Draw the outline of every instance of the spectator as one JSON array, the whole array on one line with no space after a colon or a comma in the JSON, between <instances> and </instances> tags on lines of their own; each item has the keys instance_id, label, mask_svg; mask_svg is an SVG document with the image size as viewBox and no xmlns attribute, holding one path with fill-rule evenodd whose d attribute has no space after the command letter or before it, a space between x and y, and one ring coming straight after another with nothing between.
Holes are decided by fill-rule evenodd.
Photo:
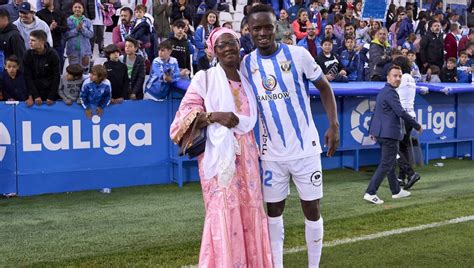
<instances>
[{"instance_id":1,"label":"spectator","mask_svg":"<svg viewBox=\"0 0 474 268\"><path fill-rule=\"evenodd\" d=\"M93 54L95 44L99 45L98 46L98 50L100 54L100 57L104 57L103 51L104 45L104 35L105 29L104 22L104 18L103 14L104 6L101 1L103 0L88 0L88 2L93 2L94 4L94 15L91 14L90 13L88 17L86 13L86 16L91 20L93 27L93 36L90 40L91 53L92 52Z\"/></svg>"},{"instance_id":2,"label":"spectator","mask_svg":"<svg viewBox=\"0 0 474 268\"><path fill-rule=\"evenodd\" d=\"M411 18L407 16L407 13L403 8L399 15L401 18L400 24L397 33L396 32L397 47L402 47L406 40L410 35L410 34L414 33L413 24Z\"/></svg>"},{"instance_id":3,"label":"spectator","mask_svg":"<svg viewBox=\"0 0 474 268\"><path fill-rule=\"evenodd\" d=\"M0 51L2 51L4 55L3 54L4 60L8 58L12 55L16 55L20 60L22 60L26 50L24 41L17 28L13 23L9 22L9 15L8 11L4 9L0 9ZM0 71L3 70L4 62L0 62ZM23 68L20 66L21 70Z\"/></svg>"},{"instance_id":4,"label":"spectator","mask_svg":"<svg viewBox=\"0 0 474 268\"><path fill-rule=\"evenodd\" d=\"M241 28L240 30L241 36L239 40L240 42L240 55L242 59L245 55L246 55L252 52L255 48L251 39L251 36L249 30L248 23L246 22L242 24L241 23Z\"/></svg>"},{"instance_id":5,"label":"spectator","mask_svg":"<svg viewBox=\"0 0 474 268\"><path fill-rule=\"evenodd\" d=\"M197 69L200 70L206 70L216 65L216 60L214 57L214 56L207 47L207 43L205 49L205 51L206 55L198 59Z\"/></svg>"},{"instance_id":6,"label":"spectator","mask_svg":"<svg viewBox=\"0 0 474 268\"><path fill-rule=\"evenodd\" d=\"M400 49L402 55L406 57L407 57L409 49L405 47L402 47L401 50Z\"/></svg>"},{"instance_id":7,"label":"spectator","mask_svg":"<svg viewBox=\"0 0 474 268\"><path fill-rule=\"evenodd\" d=\"M322 53L320 53L316 59L316 61L321 68L327 79L331 82L348 82L347 74L343 66L338 59L333 52L332 54L333 44L331 39L324 39L322 45Z\"/></svg>"},{"instance_id":8,"label":"spectator","mask_svg":"<svg viewBox=\"0 0 474 268\"><path fill-rule=\"evenodd\" d=\"M280 10L280 14L279 18L276 23L276 33L275 38L277 42L280 42L284 37L291 38L294 34L293 28L292 27L288 19L288 12L284 9Z\"/></svg>"},{"instance_id":9,"label":"spectator","mask_svg":"<svg viewBox=\"0 0 474 268\"><path fill-rule=\"evenodd\" d=\"M453 83L457 82L457 73L456 62L456 58L452 57L451 57L447 59L446 67L443 67L443 69L440 76L440 80L443 82L449 82Z\"/></svg>"},{"instance_id":10,"label":"spectator","mask_svg":"<svg viewBox=\"0 0 474 268\"><path fill-rule=\"evenodd\" d=\"M113 43L117 45L123 54L125 47L125 40L130 33L132 23L133 11L128 7L123 7L120 12L120 23L115 27L114 28L112 32L112 39ZM168 24L168 29L169 27L169 22Z\"/></svg>"},{"instance_id":11,"label":"spectator","mask_svg":"<svg viewBox=\"0 0 474 268\"><path fill-rule=\"evenodd\" d=\"M353 37L349 36L346 36L345 41L345 47L346 49L342 51L339 58L343 66L345 71L347 72L347 76L349 81L356 81L358 76L359 53L354 50L355 45L355 41Z\"/></svg>"},{"instance_id":12,"label":"spectator","mask_svg":"<svg viewBox=\"0 0 474 268\"><path fill-rule=\"evenodd\" d=\"M421 74L418 66L416 63L416 55L415 51L411 50L409 50L407 54L407 58L408 58L410 62L412 67L411 72L412 77L414 78L416 82L422 81L421 80Z\"/></svg>"},{"instance_id":13,"label":"spectator","mask_svg":"<svg viewBox=\"0 0 474 268\"><path fill-rule=\"evenodd\" d=\"M471 3L468 9L467 16L467 26L470 28L474 27L474 2L471 1Z\"/></svg>"},{"instance_id":14,"label":"spectator","mask_svg":"<svg viewBox=\"0 0 474 268\"><path fill-rule=\"evenodd\" d=\"M321 17L321 26L320 35L323 32L327 24L328 15L328 11L324 9L320 11Z\"/></svg>"},{"instance_id":15,"label":"spectator","mask_svg":"<svg viewBox=\"0 0 474 268\"><path fill-rule=\"evenodd\" d=\"M403 50L404 48L407 49L409 52L410 50L415 51L415 47L414 42L415 42L417 37L416 37L415 33L411 33L406 39L406 40L401 47Z\"/></svg>"},{"instance_id":16,"label":"spectator","mask_svg":"<svg viewBox=\"0 0 474 268\"><path fill-rule=\"evenodd\" d=\"M322 30L322 19L321 15L319 11L319 4L318 0L313 0L309 6L308 12L309 20L315 27L317 34L318 35Z\"/></svg>"},{"instance_id":17,"label":"spectator","mask_svg":"<svg viewBox=\"0 0 474 268\"><path fill-rule=\"evenodd\" d=\"M170 25L169 21L172 11L172 0L156 0L154 6L153 14L154 22L154 26L158 39L158 43L164 40L169 36L170 32Z\"/></svg>"},{"instance_id":18,"label":"spectator","mask_svg":"<svg viewBox=\"0 0 474 268\"><path fill-rule=\"evenodd\" d=\"M117 104L122 103L124 99L128 99L129 95L130 83L128 75L128 69L126 65L119 60L120 54L120 49L114 44L110 44L104 48L104 52L108 60L103 64L106 69L107 73L107 77L110 82L111 86L111 104Z\"/></svg>"},{"instance_id":19,"label":"spectator","mask_svg":"<svg viewBox=\"0 0 474 268\"><path fill-rule=\"evenodd\" d=\"M472 75L471 74L472 70L471 66L468 61L469 60L468 55L466 51L461 51L459 55L459 58L457 66L457 75L458 81L456 82L463 83L470 83L472 79Z\"/></svg>"},{"instance_id":20,"label":"spectator","mask_svg":"<svg viewBox=\"0 0 474 268\"><path fill-rule=\"evenodd\" d=\"M197 59L196 60L200 58L205 55L205 49L204 49L206 41L210 33L214 28L218 28L220 24L219 25L218 15L216 11L212 10L208 10L203 16L201 21L194 34L194 43L197 50L196 55Z\"/></svg>"},{"instance_id":21,"label":"spectator","mask_svg":"<svg viewBox=\"0 0 474 268\"><path fill-rule=\"evenodd\" d=\"M25 82L25 78L20 68L20 59L14 55L10 55L7 59L6 57L5 70L1 73L0 82L0 95L4 100L11 101L26 101L28 98L28 90Z\"/></svg>"},{"instance_id":22,"label":"spectator","mask_svg":"<svg viewBox=\"0 0 474 268\"><path fill-rule=\"evenodd\" d=\"M93 36L93 28L92 23L89 19L84 16L84 3L78 1L73 4L73 10L74 14L68 17L67 21L68 31L66 32L64 37L66 42L66 54L68 58L69 64L80 64L83 68L85 73L89 73L88 72L90 62L90 58L92 54L90 40Z\"/></svg>"},{"instance_id":23,"label":"spectator","mask_svg":"<svg viewBox=\"0 0 474 268\"><path fill-rule=\"evenodd\" d=\"M396 7L394 4L390 4L387 13L385 22L385 26L388 30L392 25L392 24L396 22L397 17L396 12Z\"/></svg>"},{"instance_id":24,"label":"spectator","mask_svg":"<svg viewBox=\"0 0 474 268\"><path fill-rule=\"evenodd\" d=\"M333 44L333 52L335 55L341 46L341 41L335 36L333 31L333 27L331 24L327 24L325 27L325 29L324 34L320 35L320 40L331 39ZM319 42L322 43L322 42L323 41Z\"/></svg>"},{"instance_id":25,"label":"spectator","mask_svg":"<svg viewBox=\"0 0 474 268\"><path fill-rule=\"evenodd\" d=\"M345 24L344 29L344 35L343 35L344 37L349 36L353 38L355 40L356 35L355 34L355 29L354 25L350 24Z\"/></svg>"},{"instance_id":26,"label":"spectator","mask_svg":"<svg viewBox=\"0 0 474 268\"><path fill-rule=\"evenodd\" d=\"M296 41L297 43L301 40L307 36L307 29L311 24L309 20L308 19L308 13L306 9L303 8L298 11L298 19L292 22L292 27L296 37Z\"/></svg>"},{"instance_id":27,"label":"spectator","mask_svg":"<svg viewBox=\"0 0 474 268\"><path fill-rule=\"evenodd\" d=\"M422 82L435 83L440 83L441 81L439 77L440 71L439 67L436 65L430 65L427 69L426 74L422 76Z\"/></svg>"},{"instance_id":28,"label":"spectator","mask_svg":"<svg viewBox=\"0 0 474 268\"><path fill-rule=\"evenodd\" d=\"M145 87L145 95L144 99L161 100L166 98L169 94L170 84L178 80L180 76L180 72L177 60L173 57L171 57L172 49L172 43L168 40L161 42L159 48L159 56L153 60L152 69L148 80Z\"/></svg>"},{"instance_id":29,"label":"spectator","mask_svg":"<svg viewBox=\"0 0 474 268\"><path fill-rule=\"evenodd\" d=\"M19 9L21 4L23 0L12 0L12 1L6 4L0 5L0 10L4 10L8 12L10 21L8 22L13 22L17 20L19 17Z\"/></svg>"},{"instance_id":30,"label":"spectator","mask_svg":"<svg viewBox=\"0 0 474 268\"><path fill-rule=\"evenodd\" d=\"M345 14L344 15L345 25L356 25L357 21L357 20L354 15L354 7L352 4L348 4L346 10Z\"/></svg>"},{"instance_id":31,"label":"spectator","mask_svg":"<svg viewBox=\"0 0 474 268\"><path fill-rule=\"evenodd\" d=\"M458 40L459 29L458 24L451 24L450 28L450 32L446 34L446 36L444 40L444 51L446 52L444 56L446 60L452 57L457 58L458 49L458 45L459 39Z\"/></svg>"},{"instance_id":32,"label":"spectator","mask_svg":"<svg viewBox=\"0 0 474 268\"><path fill-rule=\"evenodd\" d=\"M110 81L106 79L107 77L107 72L104 66L100 65L95 65L91 68L90 77L85 80L82 86L80 94L81 103L85 110L86 117L90 119L92 118L92 110L95 106L96 115L101 116L105 108L105 107L109 105L111 97L111 86Z\"/></svg>"},{"instance_id":33,"label":"spectator","mask_svg":"<svg viewBox=\"0 0 474 268\"><path fill-rule=\"evenodd\" d=\"M354 13L354 18L355 16L356 21L362 21L362 0L358 0L360 1L356 1Z\"/></svg>"},{"instance_id":34,"label":"spectator","mask_svg":"<svg viewBox=\"0 0 474 268\"><path fill-rule=\"evenodd\" d=\"M441 32L440 33L441 26L440 22L434 21L431 26L431 31L427 32L422 38L420 44L420 55L422 64L425 69L430 65L437 65L441 69L443 65L444 55L444 45L443 36Z\"/></svg>"},{"instance_id":35,"label":"spectator","mask_svg":"<svg viewBox=\"0 0 474 268\"><path fill-rule=\"evenodd\" d=\"M19 8L19 18L13 22L17 27L21 35L24 40L26 49L30 49L29 39L30 33L35 30L40 30L44 31L47 35L47 41L50 47L53 47L53 42L50 29L48 25L43 21L37 17L32 9L30 2L22 2Z\"/></svg>"},{"instance_id":36,"label":"spectator","mask_svg":"<svg viewBox=\"0 0 474 268\"><path fill-rule=\"evenodd\" d=\"M66 67L66 72L61 78L58 91L58 94L65 104L70 105L73 103L77 102L80 104L79 96L81 89L82 85L86 78L83 72L82 66L78 64L71 64Z\"/></svg>"},{"instance_id":37,"label":"spectator","mask_svg":"<svg viewBox=\"0 0 474 268\"><path fill-rule=\"evenodd\" d=\"M222 25L222 27L228 28L229 29L233 29L232 23L230 22L224 22Z\"/></svg>"},{"instance_id":38,"label":"spectator","mask_svg":"<svg viewBox=\"0 0 474 268\"><path fill-rule=\"evenodd\" d=\"M390 58L391 49L390 45L387 40L387 30L384 28L380 28L376 33L375 37L372 41L370 45L369 52L369 73L370 71L369 77L370 81L383 81L386 76L384 72L384 67L391 62L391 56Z\"/></svg>"},{"instance_id":39,"label":"spectator","mask_svg":"<svg viewBox=\"0 0 474 268\"><path fill-rule=\"evenodd\" d=\"M145 17L146 11L146 6L142 5L136 5L135 10L135 18L132 22L132 26L130 30L130 34L129 36L133 38L139 42L141 50L146 49L151 47L151 43L153 28L153 22L146 15Z\"/></svg>"},{"instance_id":40,"label":"spectator","mask_svg":"<svg viewBox=\"0 0 474 268\"><path fill-rule=\"evenodd\" d=\"M173 36L169 40L171 41L173 49L171 56L177 59L181 74L182 77L189 77L191 67L189 46L184 30L186 25L183 20L178 20L173 22Z\"/></svg>"},{"instance_id":41,"label":"spectator","mask_svg":"<svg viewBox=\"0 0 474 268\"><path fill-rule=\"evenodd\" d=\"M53 47L56 51L60 59L60 70L63 71L64 59L64 46L62 42L62 38L63 34L67 31L66 15L60 11L56 10L54 4L54 0L42 0L44 5L44 9L38 11L36 15L48 25L51 32L53 43Z\"/></svg>"},{"instance_id":42,"label":"spectator","mask_svg":"<svg viewBox=\"0 0 474 268\"><path fill-rule=\"evenodd\" d=\"M57 99L57 92L59 87L60 77L60 68L59 57L56 51L49 46L46 42L47 38L47 34L41 30L35 30L30 33L29 43L31 44L31 48L27 50L24 56L25 81L29 91L29 97L27 101L27 106L32 106L34 101L37 105L41 105L44 100L48 105L52 105Z\"/></svg>"},{"instance_id":43,"label":"spectator","mask_svg":"<svg viewBox=\"0 0 474 268\"><path fill-rule=\"evenodd\" d=\"M420 37L420 38L426 34L427 30L427 16L425 11L421 11L418 15L418 24L416 28L415 33L418 36L416 37Z\"/></svg>"},{"instance_id":44,"label":"spectator","mask_svg":"<svg viewBox=\"0 0 474 268\"><path fill-rule=\"evenodd\" d=\"M474 42L474 28L471 28L469 31L468 35L462 37L459 42L458 47L458 52L459 52L466 49L466 45L470 42Z\"/></svg>"},{"instance_id":45,"label":"spectator","mask_svg":"<svg viewBox=\"0 0 474 268\"><path fill-rule=\"evenodd\" d=\"M295 0L295 4L288 9L289 18L289 22L292 23L299 18L301 8L302 9L306 9L306 7L303 0Z\"/></svg>"},{"instance_id":46,"label":"spectator","mask_svg":"<svg viewBox=\"0 0 474 268\"><path fill-rule=\"evenodd\" d=\"M303 47L310 52L311 56L316 60L317 56L321 53L321 48L316 35L316 27L312 24L308 26L308 34L306 37L299 41L297 45Z\"/></svg>"},{"instance_id":47,"label":"spectator","mask_svg":"<svg viewBox=\"0 0 474 268\"><path fill-rule=\"evenodd\" d=\"M134 100L138 100L143 99L143 87L145 79L145 60L143 56L137 54L138 49L139 45L138 41L128 36L125 43L125 53L122 57L121 55L119 60L127 66L127 73L130 83L130 92L129 99Z\"/></svg>"},{"instance_id":48,"label":"spectator","mask_svg":"<svg viewBox=\"0 0 474 268\"><path fill-rule=\"evenodd\" d=\"M345 21L342 14L336 14L334 17L334 26L333 24L334 34L341 44L344 38L344 31Z\"/></svg>"},{"instance_id":49,"label":"spectator","mask_svg":"<svg viewBox=\"0 0 474 268\"><path fill-rule=\"evenodd\" d=\"M335 16L338 14L344 13L342 11L341 13L341 8L339 3L332 3L329 9L329 14L327 19L327 23L332 25L333 24L335 23Z\"/></svg>"},{"instance_id":50,"label":"spectator","mask_svg":"<svg viewBox=\"0 0 474 268\"><path fill-rule=\"evenodd\" d=\"M171 17L171 22L173 23L178 20L187 19L188 21L192 21L193 15L193 10L191 6L189 5L187 0L178 0L173 3Z\"/></svg>"},{"instance_id":51,"label":"spectator","mask_svg":"<svg viewBox=\"0 0 474 268\"><path fill-rule=\"evenodd\" d=\"M293 39L287 38L289 37L285 37L281 40L281 44L282 43L289 45L293 45Z\"/></svg>"},{"instance_id":52,"label":"spectator","mask_svg":"<svg viewBox=\"0 0 474 268\"><path fill-rule=\"evenodd\" d=\"M360 47L367 43L370 43L371 39L369 33L371 29L366 21L361 20L361 21L358 22L357 27L355 31L356 41L356 47Z\"/></svg>"},{"instance_id":53,"label":"spectator","mask_svg":"<svg viewBox=\"0 0 474 268\"><path fill-rule=\"evenodd\" d=\"M468 55L469 61L468 59L468 64L472 65L473 63L474 65L474 41L472 41L466 44L465 50Z\"/></svg>"}]
</instances>

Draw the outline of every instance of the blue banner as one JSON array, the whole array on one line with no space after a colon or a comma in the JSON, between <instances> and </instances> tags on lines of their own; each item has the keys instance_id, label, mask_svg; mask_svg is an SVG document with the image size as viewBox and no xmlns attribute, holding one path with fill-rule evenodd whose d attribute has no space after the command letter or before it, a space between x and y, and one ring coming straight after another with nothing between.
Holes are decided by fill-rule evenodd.
<instances>
[{"instance_id":1,"label":"blue banner","mask_svg":"<svg viewBox=\"0 0 474 268\"><path fill-rule=\"evenodd\" d=\"M50 106L34 106L30 108L21 103L17 108L16 119L18 158L18 190L20 195L29 195L52 192L61 192L124 186L164 183L169 183L169 140L168 131L170 123L168 102L139 101L141 102L127 102L106 108L102 117L94 116L91 120L86 118L83 108L79 105L67 106L60 102Z\"/></svg>"},{"instance_id":2,"label":"blue banner","mask_svg":"<svg viewBox=\"0 0 474 268\"><path fill-rule=\"evenodd\" d=\"M15 193L17 192L16 179L16 164L15 139L15 130L14 119L15 121L14 105L5 104L5 102L0 102L0 194Z\"/></svg>"},{"instance_id":3,"label":"blue banner","mask_svg":"<svg viewBox=\"0 0 474 268\"><path fill-rule=\"evenodd\" d=\"M389 4L389 1L383 0L365 0L364 2L363 0L362 12L362 16L361 16L363 20L367 20L372 19L377 21L381 21L385 22Z\"/></svg>"}]
</instances>

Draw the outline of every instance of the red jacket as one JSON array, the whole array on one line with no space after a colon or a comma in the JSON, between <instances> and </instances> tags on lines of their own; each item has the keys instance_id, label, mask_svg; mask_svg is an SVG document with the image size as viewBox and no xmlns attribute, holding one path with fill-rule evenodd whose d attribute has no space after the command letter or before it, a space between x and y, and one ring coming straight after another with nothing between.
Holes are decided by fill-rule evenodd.
<instances>
[{"instance_id":1,"label":"red jacket","mask_svg":"<svg viewBox=\"0 0 474 268\"><path fill-rule=\"evenodd\" d=\"M445 53L446 51L445 58L446 60L451 57L457 58L457 54L458 50L457 49L458 45L456 36L452 33L451 32L447 34L444 41L444 47Z\"/></svg>"}]
</instances>

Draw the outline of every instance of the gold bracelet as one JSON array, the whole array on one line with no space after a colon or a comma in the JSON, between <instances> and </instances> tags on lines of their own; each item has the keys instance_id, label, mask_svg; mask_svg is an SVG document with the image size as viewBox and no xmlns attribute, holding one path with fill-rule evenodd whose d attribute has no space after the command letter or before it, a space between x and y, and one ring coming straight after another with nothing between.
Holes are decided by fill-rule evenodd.
<instances>
[{"instance_id":1,"label":"gold bracelet","mask_svg":"<svg viewBox=\"0 0 474 268\"><path fill-rule=\"evenodd\" d=\"M208 113L206 115L206 121L207 125L208 125L212 124L211 120L212 112Z\"/></svg>"}]
</instances>

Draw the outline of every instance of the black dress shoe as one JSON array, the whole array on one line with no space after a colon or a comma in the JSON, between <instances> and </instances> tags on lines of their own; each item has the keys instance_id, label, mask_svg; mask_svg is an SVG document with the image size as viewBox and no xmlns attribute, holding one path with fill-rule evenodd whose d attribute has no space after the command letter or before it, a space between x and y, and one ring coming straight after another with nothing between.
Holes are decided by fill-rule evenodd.
<instances>
[{"instance_id":1,"label":"black dress shoe","mask_svg":"<svg viewBox=\"0 0 474 268\"><path fill-rule=\"evenodd\" d=\"M410 189L417 181L421 179L420 175L418 173L414 173L409 179L405 187L403 188L406 189Z\"/></svg>"}]
</instances>

